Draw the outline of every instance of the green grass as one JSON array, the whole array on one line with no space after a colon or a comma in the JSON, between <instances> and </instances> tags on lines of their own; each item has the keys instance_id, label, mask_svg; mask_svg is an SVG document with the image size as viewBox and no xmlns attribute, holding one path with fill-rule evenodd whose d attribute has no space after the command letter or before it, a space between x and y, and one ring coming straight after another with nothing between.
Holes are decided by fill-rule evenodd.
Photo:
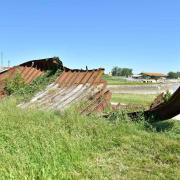
<instances>
[{"instance_id":1,"label":"green grass","mask_svg":"<svg viewBox=\"0 0 180 180\"><path fill-rule=\"evenodd\" d=\"M142 94L113 94L112 96L112 100L110 101L115 102L127 104L132 104L141 105L148 106L152 103L156 96L157 95L153 95L149 94L148 95Z\"/></svg>"},{"instance_id":2,"label":"green grass","mask_svg":"<svg viewBox=\"0 0 180 180\"><path fill-rule=\"evenodd\" d=\"M0 102L0 179L177 179L180 175L179 167L180 161L180 123L169 121L162 123L158 123L151 125L144 122L133 122L119 118L112 121L94 116L85 117L81 116L72 109L69 110L64 113L52 112L45 112L33 109L26 110L17 108L15 99L9 98Z\"/></svg>"},{"instance_id":3,"label":"green grass","mask_svg":"<svg viewBox=\"0 0 180 180\"><path fill-rule=\"evenodd\" d=\"M104 74L103 79L107 81L108 85L146 85L146 83L141 82L129 81L120 77L116 76L111 76L105 75Z\"/></svg>"}]
</instances>

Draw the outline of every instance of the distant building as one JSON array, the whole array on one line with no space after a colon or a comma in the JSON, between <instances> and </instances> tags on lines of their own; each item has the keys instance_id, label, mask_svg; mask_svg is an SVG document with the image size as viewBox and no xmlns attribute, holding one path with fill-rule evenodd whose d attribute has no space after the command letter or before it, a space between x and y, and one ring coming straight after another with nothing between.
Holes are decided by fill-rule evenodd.
<instances>
[{"instance_id":1,"label":"distant building","mask_svg":"<svg viewBox=\"0 0 180 180\"><path fill-rule=\"evenodd\" d=\"M164 79L168 76L167 75L160 73L151 73L147 72L143 72L139 74L141 75L143 79L152 79L156 80L160 79Z\"/></svg>"},{"instance_id":2,"label":"distant building","mask_svg":"<svg viewBox=\"0 0 180 180\"><path fill-rule=\"evenodd\" d=\"M131 78L138 79L142 79L142 75L140 74L135 74L131 76L133 77Z\"/></svg>"},{"instance_id":3,"label":"distant building","mask_svg":"<svg viewBox=\"0 0 180 180\"><path fill-rule=\"evenodd\" d=\"M165 78L166 80L167 75L160 73L150 73L142 72L142 73L135 75L132 76L132 78L146 83L151 83L160 82L164 82Z\"/></svg>"}]
</instances>

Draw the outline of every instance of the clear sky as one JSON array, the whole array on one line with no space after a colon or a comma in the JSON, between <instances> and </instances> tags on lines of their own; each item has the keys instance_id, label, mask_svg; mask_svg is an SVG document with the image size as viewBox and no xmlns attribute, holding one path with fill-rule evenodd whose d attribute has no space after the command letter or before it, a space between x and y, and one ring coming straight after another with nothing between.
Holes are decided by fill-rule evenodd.
<instances>
[{"instance_id":1,"label":"clear sky","mask_svg":"<svg viewBox=\"0 0 180 180\"><path fill-rule=\"evenodd\" d=\"M7 61L10 60L12 65L18 64L27 60L55 56L59 56L67 67L74 68L85 68L86 64L90 68L104 67L108 72L114 66L126 67L133 68L135 73L143 71L156 72L167 72L171 70L176 71L180 70L180 0L28 0L2 0L0 3L0 50L4 55L4 65L7 65Z\"/></svg>"}]
</instances>

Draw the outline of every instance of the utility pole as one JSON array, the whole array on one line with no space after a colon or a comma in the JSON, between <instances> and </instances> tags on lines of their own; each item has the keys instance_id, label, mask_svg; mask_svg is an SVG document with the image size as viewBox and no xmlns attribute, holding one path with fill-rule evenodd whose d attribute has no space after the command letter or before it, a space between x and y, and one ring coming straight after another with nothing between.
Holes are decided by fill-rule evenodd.
<instances>
[{"instance_id":1,"label":"utility pole","mask_svg":"<svg viewBox=\"0 0 180 180\"><path fill-rule=\"evenodd\" d=\"M1 52L1 67L3 67L3 52Z\"/></svg>"},{"instance_id":2,"label":"utility pole","mask_svg":"<svg viewBox=\"0 0 180 180\"><path fill-rule=\"evenodd\" d=\"M8 67L10 67L10 60L8 60Z\"/></svg>"}]
</instances>

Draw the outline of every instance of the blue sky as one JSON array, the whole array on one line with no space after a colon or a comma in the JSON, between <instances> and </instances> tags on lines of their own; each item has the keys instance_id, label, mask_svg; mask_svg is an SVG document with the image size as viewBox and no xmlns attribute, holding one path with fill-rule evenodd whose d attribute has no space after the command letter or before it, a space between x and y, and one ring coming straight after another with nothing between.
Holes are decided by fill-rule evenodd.
<instances>
[{"instance_id":1,"label":"blue sky","mask_svg":"<svg viewBox=\"0 0 180 180\"><path fill-rule=\"evenodd\" d=\"M7 65L7 61L10 60L12 65L20 63L26 60L55 56L59 56L67 67L74 68L85 68L86 64L90 68L104 67L109 72L113 66L127 67L133 68L135 73L143 71L156 72L167 72L171 70L176 71L180 70L180 0L33 0L29 1L19 0L2 0L0 6L0 50L4 55L4 65Z\"/></svg>"}]
</instances>

